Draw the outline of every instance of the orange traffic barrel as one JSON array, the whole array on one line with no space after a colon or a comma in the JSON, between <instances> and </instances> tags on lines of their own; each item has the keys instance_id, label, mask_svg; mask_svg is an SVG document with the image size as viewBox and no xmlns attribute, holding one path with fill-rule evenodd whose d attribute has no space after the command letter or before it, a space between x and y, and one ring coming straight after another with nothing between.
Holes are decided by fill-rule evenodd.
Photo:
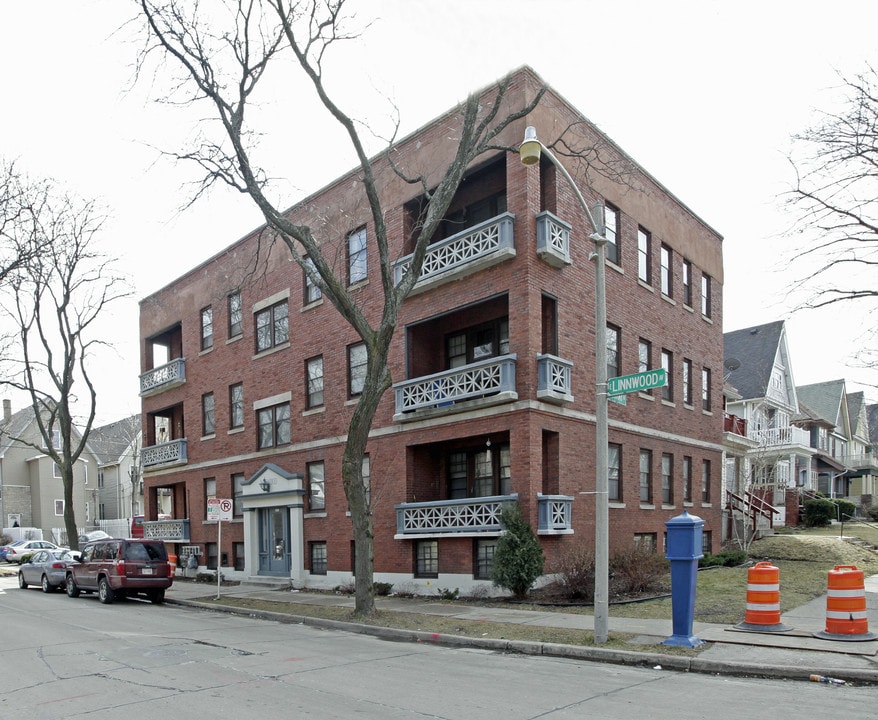
<instances>
[{"instance_id":1,"label":"orange traffic barrel","mask_svg":"<svg viewBox=\"0 0 878 720\"><path fill-rule=\"evenodd\" d=\"M781 622L779 579L779 569L768 562L759 562L748 570L745 620L734 627L739 629L766 632L784 632L792 629Z\"/></svg>"},{"instance_id":2,"label":"orange traffic barrel","mask_svg":"<svg viewBox=\"0 0 878 720\"><path fill-rule=\"evenodd\" d=\"M865 592L864 573L855 566L849 565L840 565L828 572L828 585L826 607L826 619L825 630L814 634L820 639L859 641L876 639L877 636L869 632Z\"/></svg>"}]
</instances>

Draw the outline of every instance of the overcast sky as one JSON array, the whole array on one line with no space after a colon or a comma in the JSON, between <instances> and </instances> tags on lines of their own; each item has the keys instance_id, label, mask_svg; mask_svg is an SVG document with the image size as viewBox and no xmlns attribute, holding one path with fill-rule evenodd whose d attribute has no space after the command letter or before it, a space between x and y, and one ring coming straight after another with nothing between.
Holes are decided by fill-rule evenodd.
<instances>
[{"instance_id":1,"label":"overcast sky","mask_svg":"<svg viewBox=\"0 0 878 720\"><path fill-rule=\"evenodd\" d=\"M758 2L541 0L530 2L511 0L353 0L358 27L368 26L362 38L343 47L333 62L330 87L340 105L375 128L388 128L393 104L399 109L403 132L411 132L465 97L521 65L529 65L725 239L724 331L787 318L794 377L797 385L846 377L849 390L863 389L872 402L878 402L875 377L849 364L868 319L862 307L836 308L831 312L790 315L783 291L791 279L786 264L792 240L781 235L793 220L778 198L794 177L787 160L791 136L818 120L817 110L834 110L841 96L839 74L852 75L878 63L878 3L868 0L818 3L811 0ZM104 328L116 352L98 375L99 425L139 411L137 302L260 224L260 217L249 200L225 189L181 212L197 176L195 168L170 164L158 149L179 149L192 134L195 115L148 101L157 89L142 81L132 88L136 50L125 20L136 17L136 4L122 0L0 2L0 58L4 77L0 126L0 154L35 176L52 178L85 197L101 199L111 213L103 238L136 289L132 300L116 306ZM354 158L303 86L282 89L259 109L269 131L264 144L281 205L290 205L354 166Z\"/></svg>"}]
</instances>

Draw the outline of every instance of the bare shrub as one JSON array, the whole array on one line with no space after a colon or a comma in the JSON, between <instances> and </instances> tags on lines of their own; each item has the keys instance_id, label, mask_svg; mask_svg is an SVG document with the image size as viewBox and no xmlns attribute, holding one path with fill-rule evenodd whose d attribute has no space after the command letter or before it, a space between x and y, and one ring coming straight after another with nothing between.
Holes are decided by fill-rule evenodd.
<instances>
[{"instance_id":1,"label":"bare shrub","mask_svg":"<svg viewBox=\"0 0 878 720\"><path fill-rule=\"evenodd\" d=\"M565 553L556 566L554 573L556 578L551 587L568 600L590 600L594 594L595 565L593 548L578 546Z\"/></svg>"},{"instance_id":2,"label":"bare shrub","mask_svg":"<svg viewBox=\"0 0 878 720\"><path fill-rule=\"evenodd\" d=\"M656 591L662 589L668 575L668 563L662 555L645 549L634 548L615 555L610 562L610 568L614 593L624 595Z\"/></svg>"}]
</instances>

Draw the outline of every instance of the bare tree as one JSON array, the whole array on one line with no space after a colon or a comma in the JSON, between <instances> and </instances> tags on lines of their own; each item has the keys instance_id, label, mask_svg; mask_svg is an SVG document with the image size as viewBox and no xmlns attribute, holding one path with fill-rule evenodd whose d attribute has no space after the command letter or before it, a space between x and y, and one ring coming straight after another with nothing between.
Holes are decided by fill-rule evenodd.
<instances>
[{"instance_id":1,"label":"bare tree","mask_svg":"<svg viewBox=\"0 0 878 720\"><path fill-rule=\"evenodd\" d=\"M40 253L46 241L33 222L33 218L39 215L40 207L46 203L49 186L44 182L36 183L31 181L20 172L14 163L0 160L0 286L6 285L11 275L18 271Z\"/></svg>"},{"instance_id":2,"label":"bare tree","mask_svg":"<svg viewBox=\"0 0 878 720\"><path fill-rule=\"evenodd\" d=\"M34 443L22 438L12 438L46 453L58 466L64 486L64 518L68 541L75 549L79 545L73 505L73 473L75 464L82 454L95 416L96 392L91 376L96 349L105 343L99 338L91 337L95 322L110 302L130 294L127 286L112 270L112 262L94 247L104 219L93 202L84 202L58 192L50 182L20 185L19 213L9 221L8 230L11 235L27 236L41 250L8 273L2 289L2 311L15 329L9 337L14 353L5 358L8 370L0 380L0 385L29 395L42 442Z\"/></svg>"},{"instance_id":3,"label":"bare tree","mask_svg":"<svg viewBox=\"0 0 878 720\"><path fill-rule=\"evenodd\" d=\"M793 289L803 292L802 308L819 308L842 303L856 302L874 313L878 296L878 285L874 282L878 261L878 77L874 68L868 66L866 71L851 78L843 78L846 102L838 113L824 113L818 123L793 137L795 154L791 161L796 171L796 184L787 196L788 205L796 216L793 232L802 245L794 257L797 265L803 269Z\"/></svg>"},{"instance_id":4,"label":"bare tree","mask_svg":"<svg viewBox=\"0 0 878 720\"><path fill-rule=\"evenodd\" d=\"M142 72L155 52L175 70L176 99L182 102L206 102L223 128L220 139L204 140L198 148L176 157L196 162L204 173L198 194L219 182L248 194L260 209L269 228L285 243L294 259L357 333L366 346L367 364L364 387L350 421L343 460L343 484L351 513L355 546L356 612L364 616L374 611L373 572L373 523L368 494L362 480L362 463L370 429L381 398L391 384L387 360L402 303L418 279L429 240L445 214L469 165L486 151L502 149L495 139L509 124L527 115L542 97L541 90L526 107L505 115L499 110L507 88L503 81L489 96L470 96L460 107L458 121L452 132L457 141L456 153L438 182L428 182L424 176L405 176L400 168L393 166L399 177L421 189L426 199L419 220L410 269L399 284L395 283L385 215L373 164L361 138L359 123L331 97L324 79L324 59L335 44L355 36L345 32L344 0L312 0L290 4L284 0L229 0L211 5L209 15L196 4L175 0L138 0L149 30L149 39L140 60ZM294 224L266 195L266 174L251 158L255 134L244 116L270 64L274 71L293 69L304 74L327 112L342 127L358 159L360 186L374 226L374 238L378 248L384 302L377 324L372 324L347 288L346 278L334 273L336 246L321 227ZM394 140L390 140L386 155L391 165ZM289 125L285 131L295 137L295 127Z\"/></svg>"}]
</instances>

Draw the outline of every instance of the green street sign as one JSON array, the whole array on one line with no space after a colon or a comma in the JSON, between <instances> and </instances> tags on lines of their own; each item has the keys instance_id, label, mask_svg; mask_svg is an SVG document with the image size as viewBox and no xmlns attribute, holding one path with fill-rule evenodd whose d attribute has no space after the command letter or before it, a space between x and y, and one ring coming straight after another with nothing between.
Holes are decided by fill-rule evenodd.
<instances>
[{"instance_id":1,"label":"green street sign","mask_svg":"<svg viewBox=\"0 0 878 720\"><path fill-rule=\"evenodd\" d=\"M612 396L641 391L646 391L651 389L665 386L667 383L667 372L664 368L660 368L635 374L608 378L607 385L607 389L608 395Z\"/></svg>"}]
</instances>

